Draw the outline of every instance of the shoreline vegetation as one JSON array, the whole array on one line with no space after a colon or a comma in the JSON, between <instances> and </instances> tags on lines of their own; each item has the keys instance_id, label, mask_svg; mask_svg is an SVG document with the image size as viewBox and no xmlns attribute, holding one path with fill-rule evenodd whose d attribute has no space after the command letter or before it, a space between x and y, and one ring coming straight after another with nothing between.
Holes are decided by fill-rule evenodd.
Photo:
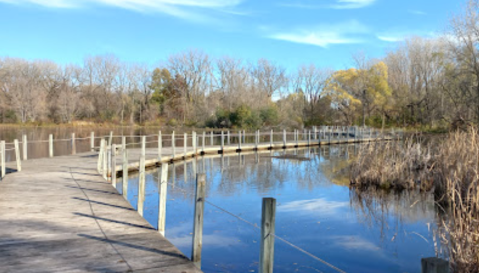
<instances>
[{"instance_id":1,"label":"shoreline vegetation","mask_svg":"<svg viewBox=\"0 0 479 273\"><path fill-rule=\"evenodd\" d=\"M445 137L424 141L421 136L413 136L402 142L372 143L361 147L357 159L350 167L350 179L351 187L363 192L372 189L400 192L405 191L417 191L433 193L440 217L439 230L439 237L448 248L448 256L454 272L478 272L479 268L479 138L477 127L469 127L466 131L449 132Z\"/></svg>"}]
</instances>

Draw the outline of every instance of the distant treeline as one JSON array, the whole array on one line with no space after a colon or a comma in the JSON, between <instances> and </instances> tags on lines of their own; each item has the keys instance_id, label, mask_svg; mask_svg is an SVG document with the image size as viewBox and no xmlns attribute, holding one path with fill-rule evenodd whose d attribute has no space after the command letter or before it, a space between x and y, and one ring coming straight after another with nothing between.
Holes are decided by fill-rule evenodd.
<instances>
[{"instance_id":1,"label":"distant treeline","mask_svg":"<svg viewBox=\"0 0 479 273\"><path fill-rule=\"evenodd\" d=\"M304 65L293 71L287 72L285 68L271 61L261 59L254 63L248 63L243 60L229 57L213 58L197 49L172 55L161 66L153 67L144 64L124 62L113 55L88 56L81 65L59 65L50 61L31 61L23 59L6 57L0 58L0 123L69 123L80 120L124 124L167 124L173 126L191 126L256 128L261 126L282 127L297 127L328 124L387 126L416 126L445 127L479 121L479 0L469 0L462 13L450 19L448 31L440 37L434 38L411 37L379 59L370 59L361 53L353 56L354 68L334 71L317 64Z\"/></svg>"}]
</instances>

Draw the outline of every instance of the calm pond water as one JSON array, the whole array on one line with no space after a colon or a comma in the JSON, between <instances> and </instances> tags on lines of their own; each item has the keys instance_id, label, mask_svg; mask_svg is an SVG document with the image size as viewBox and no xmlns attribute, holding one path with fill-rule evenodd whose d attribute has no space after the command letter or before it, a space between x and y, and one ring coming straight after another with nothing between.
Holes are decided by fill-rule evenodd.
<instances>
[{"instance_id":1,"label":"calm pond water","mask_svg":"<svg viewBox=\"0 0 479 273\"><path fill-rule=\"evenodd\" d=\"M300 248L347 272L420 272L420 258L434 256L441 244L435 244L434 236L437 212L431 195L414 192L404 193L400 195L381 192L359 193L348 188L347 165L359 147L352 145L338 145L318 148L268 152L257 154L230 155L198 158L185 162L178 162L169 166L166 224L166 237L187 256L191 256L195 186L195 172L206 172L207 181L202 260L202 269L206 272L258 272L260 230L242 220L259 225L261 221L261 204L263 196L277 198L276 234ZM277 239L275 245L274 272L337 272L318 260ZM151 170L147 177L145 209L144 217L157 228L158 210L158 180L159 170ZM138 178L133 175L129 178L128 199L133 206L137 208ZM121 182L117 188L121 192Z\"/></svg>"}]
</instances>

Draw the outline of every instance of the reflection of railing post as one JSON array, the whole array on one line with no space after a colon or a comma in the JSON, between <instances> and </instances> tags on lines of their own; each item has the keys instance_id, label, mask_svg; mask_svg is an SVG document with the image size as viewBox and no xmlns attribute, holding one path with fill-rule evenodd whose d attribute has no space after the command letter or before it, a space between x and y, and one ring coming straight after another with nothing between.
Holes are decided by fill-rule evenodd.
<instances>
[{"instance_id":1,"label":"reflection of railing post","mask_svg":"<svg viewBox=\"0 0 479 273\"><path fill-rule=\"evenodd\" d=\"M72 155L75 155L76 153L76 144L75 133L72 133L72 141L71 139L72 143Z\"/></svg>"},{"instance_id":2,"label":"reflection of railing post","mask_svg":"<svg viewBox=\"0 0 479 273\"><path fill-rule=\"evenodd\" d=\"M111 149L111 155L112 159L111 160L111 180L112 184L115 188L116 189L117 180L116 169L116 144L112 144Z\"/></svg>"},{"instance_id":3,"label":"reflection of railing post","mask_svg":"<svg viewBox=\"0 0 479 273\"><path fill-rule=\"evenodd\" d=\"M198 268L202 268L201 267L202 239L203 231L204 209L205 199L205 194L206 174L197 174L196 184L195 207L194 218L193 239L192 256L192 260Z\"/></svg>"},{"instance_id":4,"label":"reflection of railing post","mask_svg":"<svg viewBox=\"0 0 479 273\"><path fill-rule=\"evenodd\" d=\"M141 140L141 151L139 167L139 182L138 199L138 203L137 207L138 213L142 216L143 216L144 210L145 188L146 179L145 175L145 166L146 144L146 137L142 135Z\"/></svg>"},{"instance_id":5,"label":"reflection of railing post","mask_svg":"<svg viewBox=\"0 0 479 273\"><path fill-rule=\"evenodd\" d=\"M6 159L6 148L5 141L1 141L0 144L0 159L1 171L0 178L4 178L6 174L6 168L5 163Z\"/></svg>"},{"instance_id":6,"label":"reflection of railing post","mask_svg":"<svg viewBox=\"0 0 479 273\"><path fill-rule=\"evenodd\" d=\"M276 199L272 198L263 198L262 205L261 232L261 238L259 266L259 273L273 273L274 255L274 236L271 234L275 234L275 219L276 203Z\"/></svg>"},{"instance_id":7,"label":"reflection of railing post","mask_svg":"<svg viewBox=\"0 0 479 273\"><path fill-rule=\"evenodd\" d=\"M27 135L25 134L24 133L22 137L23 153L23 160L27 160L28 158L28 150Z\"/></svg>"},{"instance_id":8,"label":"reflection of railing post","mask_svg":"<svg viewBox=\"0 0 479 273\"><path fill-rule=\"evenodd\" d=\"M422 258L421 261L422 273L448 273L450 272L449 267L449 262L445 260L435 257L432 257L428 258Z\"/></svg>"},{"instance_id":9,"label":"reflection of railing post","mask_svg":"<svg viewBox=\"0 0 479 273\"><path fill-rule=\"evenodd\" d=\"M167 180L168 164L166 163L162 163L161 167L161 171L159 179L159 183L158 187L159 191L159 206L158 226L158 230L160 234L165 235L166 211L167 186Z\"/></svg>"},{"instance_id":10,"label":"reflection of railing post","mask_svg":"<svg viewBox=\"0 0 479 273\"><path fill-rule=\"evenodd\" d=\"M17 172L20 172L21 170L21 163L20 152L19 143L17 139L15 139L14 142L15 155L17 168Z\"/></svg>"},{"instance_id":11,"label":"reflection of railing post","mask_svg":"<svg viewBox=\"0 0 479 273\"><path fill-rule=\"evenodd\" d=\"M49 134L49 157L53 157L54 153L53 148L53 135L51 134Z\"/></svg>"}]
</instances>

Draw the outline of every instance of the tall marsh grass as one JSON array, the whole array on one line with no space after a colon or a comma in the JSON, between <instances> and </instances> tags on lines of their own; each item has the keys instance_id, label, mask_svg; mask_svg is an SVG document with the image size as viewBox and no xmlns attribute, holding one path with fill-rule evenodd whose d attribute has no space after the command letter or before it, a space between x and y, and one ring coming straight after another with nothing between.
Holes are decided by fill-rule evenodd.
<instances>
[{"instance_id":1,"label":"tall marsh grass","mask_svg":"<svg viewBox=\"0 0 479 273\"><path fill-rule=\"evenodd\" d=\"M446 217L441 217L441 239L448 247L451 266L455 272L479 272L479 137L477 128L470 128L466 131L458 132L452 132L442 139L427 143L416 137L408 139L403 142L373 143L360 148L358 159L352 164L350 174L351 185L359 189L374 187L397 190L410 190L417 189L434 192L435 202Z\"/></svg>"}]
</instances>

